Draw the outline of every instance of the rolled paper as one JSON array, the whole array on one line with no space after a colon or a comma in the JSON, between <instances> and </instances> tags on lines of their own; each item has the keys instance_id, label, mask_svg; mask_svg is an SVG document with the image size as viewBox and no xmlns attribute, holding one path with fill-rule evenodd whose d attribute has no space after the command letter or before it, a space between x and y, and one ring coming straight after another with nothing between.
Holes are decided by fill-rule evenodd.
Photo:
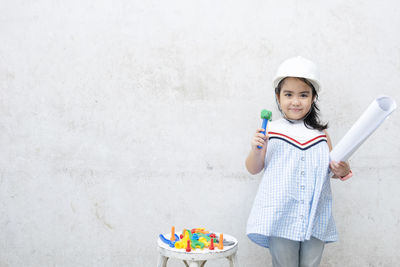
<instances>
[{"instance_id":1,"label":"rolled paper","mask_svg":"<svg viewBox=\"0 0 400 267\"><path fill-rule=\"evenodd\" d=\"M396 102L392 98L388 96L383 95L377 97L369 106L340 141L333 149L330 153L330 160L336 161L336 162L348 160L350 157L361 145L383 122L397 107Z\"/></svg>"}]
</instances>

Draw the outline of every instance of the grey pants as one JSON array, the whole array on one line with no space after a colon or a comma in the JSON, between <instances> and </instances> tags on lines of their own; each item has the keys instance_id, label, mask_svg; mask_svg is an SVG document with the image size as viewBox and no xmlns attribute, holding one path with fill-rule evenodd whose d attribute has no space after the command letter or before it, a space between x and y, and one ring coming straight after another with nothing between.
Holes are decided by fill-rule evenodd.
<instances>
[{"instance_id":1,"label":"grey pants","mask_svg":"<svg viewBox=\"0 0 400 267\"><path fill-rule=\"evenodd\" d=\"M325 243L322 241L313 237L309 240L303 242L295 241L277 237L269 237L270 244L270 248L269 248L272 259L273 267L318 267L320 263Z\"/></svg>"}]
</instances>

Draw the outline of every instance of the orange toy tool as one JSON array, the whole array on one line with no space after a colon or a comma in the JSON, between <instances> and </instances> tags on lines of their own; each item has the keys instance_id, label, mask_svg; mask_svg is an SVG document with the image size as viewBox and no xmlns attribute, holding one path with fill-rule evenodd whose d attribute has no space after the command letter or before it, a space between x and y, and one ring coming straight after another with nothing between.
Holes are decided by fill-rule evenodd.
<instances>
[{"instance_id":1,"label":"orange toy tool","mask_svg":"<svg viewBox=\"0 0 400 267\"><path fill-rule=\"evenodd\" d=\"M205 228L195 228L191 230L195 232L195 233L199 233L208 234L209 232L210 231L206 231Z\"/></svg>"},{"instance_id":2,"label":"orange toy tool","mask_svg":"<svg viewBox=\"0 0 400 267\"><path fill-rule=\"evenodd\" d=\"M221 232L219 239L218 249L222 250L223 248L223 235Z\"/></svg>"},{"instance_id":3,"label":"orange toy tool","mask_svg":"<svg viewBox=\"0 0 400 267\"><path fill-rule=\"evenodd\" d=\"M173 225L171 231L171 236L170 240L173 241L175 241L175 228Z\"/></svg>"}]
</instances>

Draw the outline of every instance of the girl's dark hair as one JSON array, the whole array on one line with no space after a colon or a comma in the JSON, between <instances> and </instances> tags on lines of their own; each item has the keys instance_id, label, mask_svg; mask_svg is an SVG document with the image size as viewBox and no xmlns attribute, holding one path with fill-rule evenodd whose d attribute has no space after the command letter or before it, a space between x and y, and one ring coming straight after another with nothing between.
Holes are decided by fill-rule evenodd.
<instances>
[{"instance_id":1,"label":"girl's dark hair","mask_svg":"<svg viewBox=\"0 0 400 267\"><path fill-rule=\"evenodd\" d=\"M319 115L319 111L320 111L316 103L318 99L318 95L314 87L311 82L310 83L307 79L298 77L293 77L300 80L304 82L311 87L312 91L312 98L315 99L311 105L310 111L309 112L304 119L304 124L307 128L312 129L316 129L321 131L327 129L328 127L328 123L324 124L320 121ZM275 89L275 94L279 96L281 91L281 88L286 78L280 81L278 85ZM278 102L278 107L281 113L282 113L279 103Z\"/></svg>"}]
</instances>

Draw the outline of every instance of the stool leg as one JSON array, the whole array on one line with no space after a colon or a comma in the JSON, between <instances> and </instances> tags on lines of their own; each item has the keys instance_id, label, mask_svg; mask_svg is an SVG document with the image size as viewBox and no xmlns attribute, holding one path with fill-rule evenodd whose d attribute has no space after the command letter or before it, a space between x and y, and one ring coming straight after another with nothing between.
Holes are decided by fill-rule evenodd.
<instances>
[{"instance_id":1,"label":"stool leg","mask_svg":"<svg viewBox=\"0 0 400 267\"><path fill-rule=\"evenodd\" d=\"M204 266L204 265L206 261L189 261L189 267L200 267Z\"/></svg>"},{"instance_id":2,"label":"stool leg","mask_svg":"<svg viewBox=\"0 0 400 267\"><path fill-rule=\"evenodd\" d=\"M159 255L158 262L158 263L157 267L166 267L167 265L168 257L162 256L164 255Z\"/></svg>"},{"instance_id":3,"label":"stool leg","mask_svg":"<svg viewBox=\"0 0 400 267\"><path fill-rule=\"evenodd\" d=\"M238 266L236 253L233 254L227 257L228 261L229 259L230 267L236 267Z\"/></svg>"}]
</instances>

